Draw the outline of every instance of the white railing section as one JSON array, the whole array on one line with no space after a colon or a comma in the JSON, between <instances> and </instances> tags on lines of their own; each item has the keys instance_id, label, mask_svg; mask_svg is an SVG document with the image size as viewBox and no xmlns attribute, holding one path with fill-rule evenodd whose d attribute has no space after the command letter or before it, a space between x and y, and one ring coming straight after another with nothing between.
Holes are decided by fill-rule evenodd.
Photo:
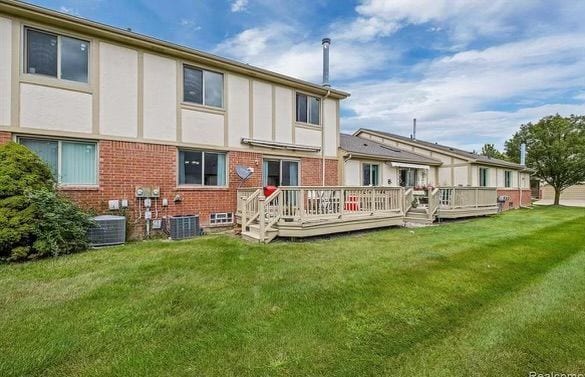
<instances>
[{"instance_id":1,"label":"white railing section","mask_svg":"<svg viewBox=\"0 0 585 377\"><path fill-rule=\"evenodd\" d=\"M321 187L299 186L297 187L283 187L279 189L281 193L279 201L282 218L300 222L314 218L336 217L340 218L346 215L361 214L371 215L384 212L402 212L403 206L402 201L404 189L396 187Z\"/></svg>"},{"instance_id":2,"label":"white railing section","mask_svg":"<svg viewBox=\"0 0 585 377\"><path fill-rule=\"evenodd\" d=\"M404 213L409 212L407 211L411 209L414 199L414 191L411 187L405 191L404 195L403 204Z\"/></svg>"},{"instance_id":3,"label":"white railing section","mask_svg":"<svg viewBox=\"0 0 585 377\"><path fill-rule=\"evenodd\" d=\"M428 196L428 212L427 210L428 219L432 221L434 220L434 216L437 211L439 207L440 201L440 188L436 188L431 191L429 191Z\"/></svg>"},{"instance_id":4,"label":"white railing section","mask_svg":"<svg viewBox=\"0 0 585 377\"><path fill-rule=\"evenodd\" d=\"M240 213L241 217L241 222L242 230L246 230L248 226L254 222L260 215L259 200L257 199L261 196L262 190L260 189L256 189L253 191L242 191L238 190L238 209Z\"/></svg>"},{"instance_id":5,"label":"white railing section","mask_svg":"<svg viewBox=\"0 0 585 377\"><path fill-rule=\"evenodd\" d=\"M441 187L439 195L439 207L443 209L455 209L489 207L497 206L497 189L488 187Z\"/></svg>"}]
</instances>

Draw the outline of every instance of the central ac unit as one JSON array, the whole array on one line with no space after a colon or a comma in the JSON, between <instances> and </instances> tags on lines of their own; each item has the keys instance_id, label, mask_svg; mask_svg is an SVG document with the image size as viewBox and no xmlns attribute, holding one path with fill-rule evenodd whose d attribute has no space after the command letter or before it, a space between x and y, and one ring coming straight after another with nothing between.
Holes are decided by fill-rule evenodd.
<instances>
[{"instance_id":1,"label":"central ac unit","mask_svg":"<svg viewBox=\"0 0 585 377\"><path fill-rule=\"evenodd\" d=\"M174 240L178 240L192 238L200 234L199 221L199 215L180 215L178 216L170 216L170 237Z\"/></svg>"},{"instance_id":2,"label":"central ac unit","mask_svg":"<svg viewBox=\"0 0 585 377\"><path fill-rule=\"evenodd\" d=\"M88 239L91 246L103 246L121 244L125 243L126 237L126 219L124 216L104 215L97 216L92 219L95 223L88 231Z\"/></svg>"}]
</instances>

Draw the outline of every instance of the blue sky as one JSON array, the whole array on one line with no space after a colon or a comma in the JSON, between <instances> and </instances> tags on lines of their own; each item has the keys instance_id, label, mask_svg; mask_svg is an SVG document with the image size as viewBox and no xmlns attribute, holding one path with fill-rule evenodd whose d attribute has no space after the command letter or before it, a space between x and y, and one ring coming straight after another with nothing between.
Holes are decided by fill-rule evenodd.
<instances>
[{"instance_id":1,"label":"blue sky","mask_svg":"<svg viewBox=\"0 0 585 377\"><path fill-rule=\"evenodd\" d=\"M413 117L418 119L417 137L470 149L479 149L483 143L494 143L499 147L522 124L550 114L585 114L585 23L581 22L585 11L585 0L364 0L358 1L330 0L172 0L36 0L32 3L163 39L319 83L321 78L321 37L332 37L331 64L331 80L334 87L351 92L351 98L342 102L342 131L351 132L361 126L409 135Z\"/></svg>"}]
</instances>

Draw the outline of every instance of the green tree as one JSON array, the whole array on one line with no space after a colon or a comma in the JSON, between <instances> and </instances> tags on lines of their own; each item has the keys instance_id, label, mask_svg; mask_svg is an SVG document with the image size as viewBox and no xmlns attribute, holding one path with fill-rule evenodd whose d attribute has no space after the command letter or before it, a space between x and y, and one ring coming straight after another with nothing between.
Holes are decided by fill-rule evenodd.
<instances>
[{"instance_id":1,"label":"green tree","mask_svg":"<svg viewBox=\"0 0 585 377\"><path fill-rule=\"evenodd\" d=\"M561 192L568 187L585 181L585 116L578 116L562 117L558 115L545 117L535 124L529 123L522 125L512 138L505 143L506 154L511 161L519 162L520 143L526 143L527 149L526 165L534 171L534 175L551 185L555 190L554 204L558 206Z\"/></svg>"},{"instance_id":2,"label":"green tree","mask_svg":"<svg viewBox=\"0 0 585 377\"><path fill-rule=\"evenodd\" d=\"M507 156L496 148L494 144L484 144L481 151L481 155L492 158L497 159L506 160Z\"/></svg>"},{"instance_id":3,"label":"green tree","mask_svg":"<svg viewBox=\"0 0 585 377\"><path fill-rule=\"evenodd\" d=\"M49 255L56 255L73 252L87 247L86 232L91 223L88 216L67 199L55 192L55 182L49 167L26 147L15 143L9 143L0 147L0 261L13 261Z\"/></svg>"}]
</instances>

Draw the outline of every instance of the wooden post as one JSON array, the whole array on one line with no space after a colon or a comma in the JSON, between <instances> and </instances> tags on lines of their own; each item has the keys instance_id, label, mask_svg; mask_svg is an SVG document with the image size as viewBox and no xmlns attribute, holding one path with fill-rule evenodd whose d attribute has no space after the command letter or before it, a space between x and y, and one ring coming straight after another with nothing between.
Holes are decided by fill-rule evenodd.
<instances>
[{"instance_id":1,"label":"wooden post","mask_svg":"<svg viewBox=\"0 0 585 377\"><path fill-rule=\"evenodd\" d=\"M479 190L477 187L475 190L475 208L478 208Z\"/></svg>"},{"instance_id":2,"label":"wooden post","mask_svg":"<svg viewBox=\"0 0 585 377\"><path fill-rule=\"evenodd\" d=\"M300 222L303 223L304 216L305 214L305 189L301 189L300 192L299 202Z\"/></svg>"},{"instance_id":3,"label":"wooden post","mask_svg":"<svg viewBox=\"0 0 585 377\"><path fill-rule=\"evenodd\" d=\"M343 215L345 211L345 189L343 188L341 189L340 190L340 217L343 217Z\"/></svg>"},{"instance_id":4,"label":"wooden post","mask_svg":"<svg viewBox=\"0 0 585 377\"><path fill-rule=\"evenodd\" d=\"M247 211L247 198L244 198L244 196L242 196L241 200L243 204L241 210L241 227L242 232L246 231Z\"/></svg>"},{"instance_id":5,"label":"wooden post","mask_svg":"<svg viewBox=\"0 0 585 377\"><path fill-rule=\"evenodd\" d=\"M259 233L260 241L264 243L265 233L265 203L266 197L262 195L258 197L259 215Z\"/></svg>"}]
</instances>

